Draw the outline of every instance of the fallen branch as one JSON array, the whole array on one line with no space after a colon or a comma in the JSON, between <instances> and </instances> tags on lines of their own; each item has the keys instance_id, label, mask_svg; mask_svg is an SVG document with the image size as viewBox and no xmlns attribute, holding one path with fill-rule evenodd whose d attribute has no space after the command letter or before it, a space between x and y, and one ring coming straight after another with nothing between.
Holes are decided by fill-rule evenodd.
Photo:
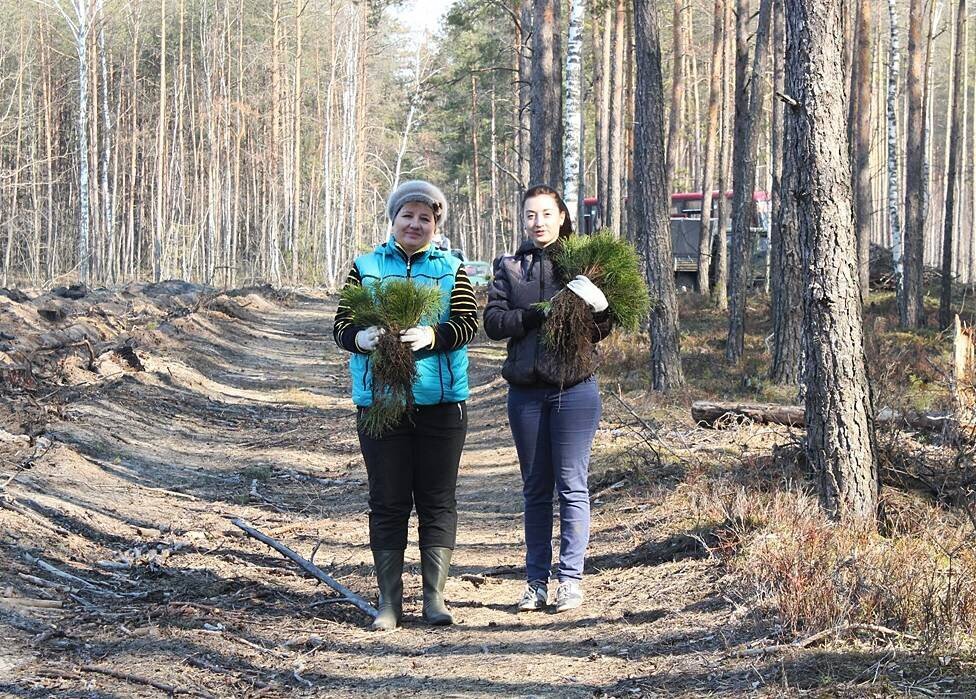
<instances>
[{"instance_id":1,"label":"fallen branch","mask_svg":"<svg viewBox=\"0 0 976 699\"><path fill-rule=\"evenodd\" d=\"M106 589L89 581L69 573L65 572L41 559L33 556L25 552L24 556L28 562L42 569L51 574L73 582L89 591L107 596L119 598L124 596Z\"/></svg>"},{"instance_id":2,"label":"fallen branch","mask_svg":"<svg viewBox=\"0 0 976 699\"><path fill-rule=\"evenodd\" d=\"M93 665L86 665L79 667L82 671L102 674L116 678L128 682L150 686L171 695L182 694L201 697L211 698L213 695L195 690L168 685L143 677L106 668Z\"/></svg>"},{"instance_id":3,"label":"fallen branch","mask_svg":"<svg viewBox=\"0 0 976 699\"><path fill-rule=\"evenodd\" d=\"M501 565L481 571L480 575L487 577L503 576L524 571L524 566L520 566L507 564L505 565Z\"/></svg>"},{"instance_id":4,"label":"fallen branch","mask_svg":"<svg viewBox=\"0 0 976 699\"><path fill-rule=\"evenodd\" d=\"M231 522L250 536L264 543L294 562L304 571L313 577L326 584L343 596L344 600L351 603L373 619L378 615L378 611L364 599L347 588L316 566L283 544L253 528L243 520L235 517Z\"/></svg>"},{"instance_id":5,"label":"fallen branch","mask_svg":"<svg viewBox=\"0 0 976 699\"><path fill-rule=\"evenodd\" d=\"M36 524L55 533L67 536L70 532L48 521L41 516L27 509L16 502L7 498L4 494L0 493L0 507L18 513L34 522Z\"/></svg>"},{"instance_id":6,"label":"fallen branch","mask_svg":"<svg viewBox=\"0 0 976 699\"><path fill-rule=\"evenodd\" d=\"M892 636L917 641L918 637L891 629L883 626L865 623L856 623L854 624L844 624L824 630L792 643L772 645L739 650L730 653L729 657L747 658L785 651L802 649L831 636L838 637L843 634L859 631L865 631L881 635Z\"/></svg>"}]
</instances>

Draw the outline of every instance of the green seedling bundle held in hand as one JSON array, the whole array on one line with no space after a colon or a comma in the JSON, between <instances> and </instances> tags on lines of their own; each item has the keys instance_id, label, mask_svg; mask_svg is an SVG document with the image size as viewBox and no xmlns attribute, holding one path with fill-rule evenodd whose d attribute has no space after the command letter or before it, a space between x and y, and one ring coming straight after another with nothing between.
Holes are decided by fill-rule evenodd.
<instances>
[{"instance_id":1,"label":"green seedling bundle held in hand","mask_svg":"<svg viewBox=\"0 0 976 699\"><path fill-rule=\"evenodd\" d=\"M554 251L554 263L568 281L579 275L585 276L604 292L609 305L609 313L614 325L629 331L638 330L650 307L650 298L635 248L630 244L613 236L608 230L588 236L572 236L561 239ZM553 353L559 365L564 366L564 377L595 371L593 346L591 312L585 301L565 288L543 307L549 314L544 325L543 340Z\"/></svg>"},{"instance_id":2,"label":"green seedling bundle held in hand","mask_svg":"<svg viewBox=\"0 0 976 699\"><path fill-rule=\"evenodd\" d=\"M443 298L439 287L422 285L406 279L391 279L372 286L351 286L342 291L341 302L350 309L354 325L376 326L386 329L371 357L373 402L360 416L360 425L365 433L374 438L382 436L398 424L413 405L412 387L416 377L416 366L413 352L408 345L400 341L400 332L418 325L434 325L438 320L443 310Z\"/></svg>"}]
</instances>

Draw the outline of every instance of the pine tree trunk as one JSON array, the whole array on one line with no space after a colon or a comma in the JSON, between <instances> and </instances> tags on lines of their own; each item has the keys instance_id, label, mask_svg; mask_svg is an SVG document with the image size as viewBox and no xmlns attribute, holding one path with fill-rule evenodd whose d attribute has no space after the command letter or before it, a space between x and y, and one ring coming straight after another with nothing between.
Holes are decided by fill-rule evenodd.
<instances>
[{"instance_id":1,"label":"pine tree trunk","mask_svg":"<svg viewBox=\"0 0 976 699\"><path fill-rule=\"evenodd\" d=\"M653 2L640 2L635 4L636 80L635 111L643 116L636 125L634 160L634 236L637 240L646 266L646 274L651 295L654 300L650 320L651 357L651 385L654 390L667 391L681 386L684 382L679 351L678 318L672 267L672 254L669 219L670 205L664 161L664 100L661 67L661 55L656 12Z\"/></svg>"},{"instance_id":2,"label":"pine tree trunk","mask_svg":"<svg viewBox=\"0 0 976 699\"><path fill-rule=\"evenodd\" d=\"M726 345L726 359L735 364L741 359L744 345L745 311L751 284L751 259L753 244L751 228L754 212L754 186L756 175L756 154L759 117L763 103L762 75L765 70L771 12L771 0L760 0L760 6L752 68L749 83L745 81L746 64L748 60L747 28L748 0L739 0L737 26L735 137L733 152L733 189L732 222L733 250L730 268L732 281L728 339Z\"/></svg>"},{"instance_id":3,"label":"pine tree trunk","mask_svg":"<svg viewBox=\"0 0 976 699\"><path fill-rule=\"evenodd\" d=\"M684 191L676 174L676 168L680 158L683 144L685 86L685 63L687 50L683 12L687 0L674 0L672 28L673 36L671 97L666 158L666 173L669 191Z\"/></svg>"},{"instance_id":4,"label":"pine tree trunk","mask_svg":"<svg viewBox=\"0 0 976 699\"><path fill-rule=\"evenodd\" d=\"M608 181L606 201L604 203L605 224L615 235L620 236L622 232L621 211L624 203L622 194L623 180L623 117L625 110L623 86L627 78L624 72L624 52L627 41L625 27L626 13L623 0L616 0L616 7L614 15L614 26L611 40L613 64L610 73L611 78L610 97L610 121L608 139Z\"/></svg>"},{"instance_id":5,"label":"pine tree trunk","mask_svg":"<svg viewBox=\"0 0 976 699\"><path fill-rule=\"evenodd\" d=\"M925 317L923 305L923 258L924 230L926 218L925 205L925 191L928 179L924 176L926 137L924 94L924 79L925 47L923 40L925 17L923 10L923 0L911 0L909 14L907 93L908 110L906 130L904 259L903 272L903 292L899 306L901 324L906 327L924 327Z\"/></svg>"},{"instance_id":6,"label":"pine tree trunk","mask_svg":"<svg viewBox=\"0 0 976 699\"><path fill-rule=\"evenodd\" d=\"M839 0L786 0L787 36L787 91L798 103L786 115L790 155L796 161L797 185L793 196L803 254L804 302L806 413L807 428L806 456L814 472L820 474L821 499L827 512L839 520L870 529L875 528L879 487L878 468L874 453L874 429L864 357L860 299L856 274L857 248L852 205L850 159L846 141L846 78L843 72L843 45L837 31Z\"/></svg>"},{"instance_id":7,"label":"pine tree trunk","mask_svg":"<svg viewBox=\"0 0 976 699\"><path fill-rule=\"evenodd\" d=\"M728 306L728 233L731 209L727 194L731 177L732 160L731 155L733 113L734 115L734 82L733 78L734 64L734 5L732 0L725 0L725 14L724 23L725 45L723 49L723 88L719 165L719 190L720 194L717 211L716 239L712 246L714 256L713 261L716 269L714 285L712 291L712 302L717 309L726 310Z\"/></svg>"},{"instance_id":8,"label":"pine tree trunk","mask_svg":"<svg viewBox=\"0 0 976 699\"><path fill-rule=\"evenodd\" d=\"M853 185L855 201L855 215L858 243L858 273L862 302L866 303L869 296L870 245L871 231L874 225L874 204L872 200L871 165L871 103L872 99L871 60L872 54L871 37L874 0L857 0L857 9L855 42L856 48L851 83L852 87L850 128L852 136L852 153Z\"/></svg>"},{"instance_id":9,"label":"pine tree trunk","mask_svg":"<svg viewBox=\"0 0 976 699\"><path fill-rule=\"evenodd\" d=\"M561 186L563 173L562 158L562 69L557 43L559 32L559 3L555 0L535 0L534 7L535 24L532 35L532 95L530 180L534 183L544 183L555 188Z\"/></svg>"},{"instance_id":10,"label":"pine tree trunk","mask_svg":"<svg viewBox=\"0 0 976 699\"><path fill-rule=\"evenodd\" d=\"M709 71L709 94L705 154L701 183L702 202L701 223L699 235L697 288L700 294L707 295L709 291L709 285L712 243L712 196L715 179L714 174L720 135L722 84L722 69L724 38L724 5L729 0L714 0L711 61ZM720 200L725 194L720 194Z\"/></svg>"},{"instance_id":11,"label":"pine tree trunk","mask_svg":"<svg viewBox=\"0 0 976 699\"><path fill-rule=\"evenodd\" d=\"M952 323L951 310L951 302L953 262L953 228L956 222L955 217L956 195L959 165L960 131L963 127L963 103L965 99L963 92L963 73L965 69L965 55L966 51L965 30L967 21L966 8L966 0L959 0L957 9L955 54L953 58L953 70L951 78L953 106L951 117L950 137L948 153L948 165L943 230L942 261L942 274L939 315L939 321L941 329L948 329Z\"/></svg>"},{"instance_id":12,"label":"pine tree trunk","mask_svg":"<svg viewBox=\"0 0 976 699\"><path fill-rule=\"evenodd\" d=\"M799 235L793 204L796 195L797 165L793 144L788 141L790 133L784 129L785 117L783 104L777 100L777 131L780 137L775 151L779 151L782 171L774 174L773 197L773 220L770 240L771 300L773 327L773 346L770 379L777 384L792 385L800 382L802 370L802 349L803 317L802 309L803 287L802 264ZM786 93L784 65L786 53L784 0L775 0L774 14L773 54L776 65L775 78L777 92Z\"/></svg>"}]
</instances>

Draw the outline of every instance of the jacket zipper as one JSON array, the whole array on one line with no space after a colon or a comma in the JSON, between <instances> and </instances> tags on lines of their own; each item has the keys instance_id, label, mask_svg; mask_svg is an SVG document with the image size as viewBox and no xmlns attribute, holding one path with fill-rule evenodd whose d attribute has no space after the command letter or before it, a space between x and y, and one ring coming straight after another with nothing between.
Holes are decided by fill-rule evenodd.
<instances>
[{"instance_id":1,"label":"jacket zipper","mask_svg":"<svg viewBox=\"0 0 976 699\"><path fill-rule=\"evenodd\" d=\"M544 251L540 251L538 264L539 280L539 303L544 302L544 280L545 276L544 261ZM540 340L542 333L541 328L536 329L536 345L534 355L533 368L537 379L539 375L538 366L540 350Z\"/></svg>"}]
</instances>

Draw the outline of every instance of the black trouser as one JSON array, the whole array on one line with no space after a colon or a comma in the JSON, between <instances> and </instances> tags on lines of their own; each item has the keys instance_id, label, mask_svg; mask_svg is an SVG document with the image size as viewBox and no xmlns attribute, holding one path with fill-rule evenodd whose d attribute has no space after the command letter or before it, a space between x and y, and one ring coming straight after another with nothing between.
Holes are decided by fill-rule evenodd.
<instances>
[{"instance_id":1,"label":"black trouser","mask_svg":"<svg viewBox=\"0 0 976 699\"><path fill-rule=\"evenodd\" d=\"M372 438L359 431L359 438L368 476L370 513L369 522L370 546L371 550L402 550L406 548L408 519L415 503L419 521L419 545L421 549L433 547L454 548L457 528L456 488L459 462L467 431L467 411L465 402L416 407L395 429L378 439Z\"/></svg>"}]
</instances>

